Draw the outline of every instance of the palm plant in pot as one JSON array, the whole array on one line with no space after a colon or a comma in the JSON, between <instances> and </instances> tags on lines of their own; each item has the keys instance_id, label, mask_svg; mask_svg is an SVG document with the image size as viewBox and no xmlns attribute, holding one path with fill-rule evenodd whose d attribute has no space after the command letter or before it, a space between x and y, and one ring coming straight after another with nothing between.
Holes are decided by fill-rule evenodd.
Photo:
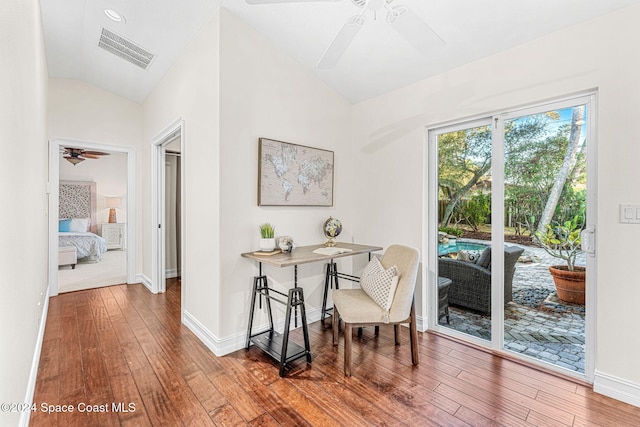
<instances>
[{"instance_id":1,"label":"palm plant in pot","mask_svg":"<svg viewBox=\"0 0 640 427\"><path fill-rule=\"evenodd\" d=\"M260 243L260 251L273 251L275 248L274 226L269 223L264 223L259 226L261 238Z\"/></svg>"},{"instance_id":2,"label":"palm plant in pot","mask_svg":"<svg viewBox=\"0 0 640 427\"><path fill-rule=\"evenodd\" d=\"M560 224L548 225L545 233L535 232L534 236L548 254L554 257L564 260L567 264L550 266L549 270L554 280L559 300L576 304L585 304L586 269L582 266L575 266L576 259L581 247L581 232L584 226L583 216L577 215L573 219Z\"/></svg>"}]
</instances>

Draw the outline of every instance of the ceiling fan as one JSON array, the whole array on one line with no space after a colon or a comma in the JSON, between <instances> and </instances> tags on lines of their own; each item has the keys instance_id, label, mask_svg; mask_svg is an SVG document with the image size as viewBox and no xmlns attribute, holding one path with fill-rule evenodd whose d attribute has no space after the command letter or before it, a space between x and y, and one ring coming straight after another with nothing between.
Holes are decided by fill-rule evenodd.
<instances>
[{"instance_id":1,"label":"ceiling fan","mask_svg":"<svg viewBox=\"0 0 640 427\"><path fill-rule=\"evenodd\" d=\"M110 155L110 153L98 151L86 150L79 148L68 147L64 147L61 151L64 158L75 166L77 164L87 159L99 159L99 156Z\"/></svg>"},{"instance_id":2,"label":"ceiling fan","mask_svg":"<svg viewBox=\"0 0 640 427\"><path fill-rule=\"evenodd\" d=\"M317 64L318 69L330 69L334 67L352 42L366 21L365 13L371 11L376 15L379 10L384 8L387 12L386 21L393 28L417 50L425 56L432 54L434 50L445 45L444 40L423 20L414 12L405 5L396 4L395 0L350 0L355 6L361 9L360 13L347 19L330 44ZM245 0L249 4L297 3L306 2L333 2L341 0Z\"/></svg>"}]
</instances>

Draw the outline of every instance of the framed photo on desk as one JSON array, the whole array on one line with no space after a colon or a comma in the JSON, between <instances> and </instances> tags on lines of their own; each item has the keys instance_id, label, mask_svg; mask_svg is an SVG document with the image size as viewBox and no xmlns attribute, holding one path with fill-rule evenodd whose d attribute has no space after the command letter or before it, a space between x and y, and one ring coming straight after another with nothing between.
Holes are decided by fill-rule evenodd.
<instances>
[{"instance_id":1,"label":"framed photo on desk","mask_svg":"<svg viewBox=\"0 0 640 427\"><path fill-rule=\"evenodd\" d=\"M334 170L334 152L332 151L283 142L265 138L259 138L258 159L258 206L333 206Z\"/></svg>"}]
</instances>

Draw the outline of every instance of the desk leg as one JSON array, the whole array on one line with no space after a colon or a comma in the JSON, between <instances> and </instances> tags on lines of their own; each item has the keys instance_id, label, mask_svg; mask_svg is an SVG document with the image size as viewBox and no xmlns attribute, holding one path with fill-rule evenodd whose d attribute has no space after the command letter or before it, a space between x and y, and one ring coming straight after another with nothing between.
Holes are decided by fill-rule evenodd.
<instances>
[{"instance_id":1,"label":"desk leg","mask_svg":"<svg viewBox=\"0 0 640 427\"><path fill-rule=\"evenodd\" d=\"M310 349L310 343L304 303L303 290L299 288L295 288L288 291L288 296L284 329L282 339L282 347L280 357L280 366L279 375L284 378L286 371L286 365L290 331L292 306L295 310L300 304L301 317L305 346L305 353L307 362L311 363L312 359Z\"/></svg>"},{"instance_id":2,"label":"desk leg","mask_svg":"<svg viewBox=\"0 0 640 427\"><path fill-rule=\"evenodd\" d=\"M335 283L335 290L339 289L339 284L337 274L337 267L336 263L332 260L331 262L326 264L325 280L325 284L324 288L322 309L321 316L321 322L324 326L324 320L329 310L332 310L332 307L328 308L327 309L328 290L330 287L333 289Z\"/></svg>"},{"instance_id":3,"label":"desk leg","mask_svg":"<svg viewBox=\"0 0 640 427\"><path fill-rule=\"evenodd\" d=\"M296 264L294 267L294 288L297 289L298 287L298 267ZM296 329L298 326L298 306L296 305L294 309L294 323Z\"/></svg>"},{"instance_id":4,"label":"desk leg","mask_svg":"<svg viewBox=\"0 0 640 427\"><path fill-rule=\"evenodd\" d=\"M304 298L302 290L299 291L297 296L300 306L303 332L307 363L311 363L312 360L310 349L310 343L308 329L306 318L306 312Z\"/></svg>"},{"instance_id":5,"label":"desk leg","mask_svg":"<svg viewBox=\"0 0 640 427\"><path fill-rule=\"evenodd\" d=\"M246 344L246 349L248 350L250 346L251 333L254 314L255 308L256 297L258 292L258 284L261 277L254 277L253 289L250 310L250 314L247 331Z\"/></svg>"},{"instance_id":6,"label":"desk leg","mask_svg":"<svg viewBox=\"0 0 640 427\"><path fill-rule=\"evenodd\" d=\"M293 302L293 297L296 292L296 288L288 290L288 298L286 310L284 330L283 332L281 353L280 368L279 373L280 377L285 377L285 370L287 355L288 343L289 339L291 310Z\"/></svg>"},{"instance_id":7,"label":"desk leg","mask_svg":"<svg viewBox=\"0 0 640 427\"><path fill-rule=\"evenodd\" d=\"M252 331L252 327L255 309L256 299L259 293L260 302L262 299L262 294L260 293L260 289L264 289L267 296L268 295L267 278L266 276L255 276L254 279L253 290L248 327L247 332L246 349L249 350ZM272 333L274 331L273 318L271 307L271 302L269 298L266 298L266 304L268 315L270 329ZM261 309L261 303L260 306Z\"/></svg>"},{"instance_id":8,"label":"desk leg","mask_svg":"<svg viewBox=\"0 0 640 427\"><path fill-rule=\"evenodd\" d=\"M323 298L321 317L321 323L324 327L324 322L327 310L326 306L327 304L328 291L330 284L330 263L326 263L325 274L325 278Z\"/></svg>"}]
</instances>

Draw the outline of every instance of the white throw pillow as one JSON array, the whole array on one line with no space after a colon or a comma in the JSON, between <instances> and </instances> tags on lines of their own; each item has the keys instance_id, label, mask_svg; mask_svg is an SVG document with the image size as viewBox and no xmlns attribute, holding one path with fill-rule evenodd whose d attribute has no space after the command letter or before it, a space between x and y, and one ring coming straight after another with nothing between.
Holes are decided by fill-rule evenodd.
<instances>
[{"instance_id":1,"label":"white throw pillow","mask_svg":"<svg viewBox=\"0 0 640 427\"><path fill-rule=\"evenodd\" d=\"M89 218L73 218L72 220L71 218L70 231L73 232L87 232L89 228L89 222L90 222Z\"/></svg>"},{"instance_id":2,"label":"white throw pillow","mask_svg":"<svg viewBox=\"0 0 640 427\"><path fill-rule=\"evenodd\" d=\"M360 283L362 289L370 297L382 308L388 312L391 306L399 279L400 274L395 264L388 269L385 269L377 258L374 257L363 270Z\"/></svg>"}]
</instances>

